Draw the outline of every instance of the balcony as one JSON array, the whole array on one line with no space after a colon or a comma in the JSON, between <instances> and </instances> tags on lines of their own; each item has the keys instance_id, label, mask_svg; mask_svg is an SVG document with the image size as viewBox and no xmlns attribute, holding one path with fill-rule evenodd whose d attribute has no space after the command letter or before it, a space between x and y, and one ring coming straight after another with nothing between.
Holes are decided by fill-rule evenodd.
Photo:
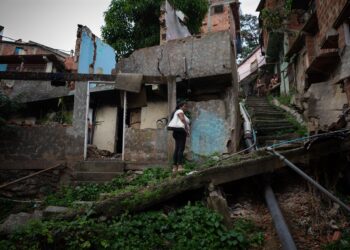
<instances>
[{"instance_id":1,"label":"balcony","mask_svg":"<svg viewBox=\"0 0 350 250\"><path fill-rule=\"evenodd\" d=\"M338 44L339 34L336 30L332 28L326 34L322 40L321 44L320 45L321 49L336 49L338 48Z\"/></svg>"},{"instance_id":2,"label":"balcony","mask_svg":"<svg viewBox=\"0 0 350 250\"><path fill-rule=\"evenodd\" d=\"M306 73L308 76L308 83L310 84L314 83L321 82L328 80L331 75L331 73L335 70L338 65L340 58L339 53L336 51L331 51L333 52L329 52L323 53L315 57L313 61L310 64L306 71Z\"/></svg>"}]
</instances>

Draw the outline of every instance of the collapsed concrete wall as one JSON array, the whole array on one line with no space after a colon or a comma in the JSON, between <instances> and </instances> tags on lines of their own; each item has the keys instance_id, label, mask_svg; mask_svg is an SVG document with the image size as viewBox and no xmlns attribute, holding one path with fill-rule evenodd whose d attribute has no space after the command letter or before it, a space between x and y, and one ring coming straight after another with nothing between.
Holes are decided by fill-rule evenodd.
<instances>
[{"instance_id":1,"label":"collapsed concrete wall","mask_svg":"<svg viewBox=\"0 0 350 250\"><path fill-rule=\"evenodd\" d=\"M327 131L330 125L337 122L342 114L343 107L348 101L345 93L341 89L340 85L331 84L330 82L323 82L321 83L312 84L304 96L304 100L306 101L306 110L305 115L308 119L309 123L309 130L313 131L322 130Z\"/></svg>"},{"instance_id":2,"label":"collapsed concrete wall","mask_svg":"<svg viewBox=\"0 0 350 250\"><path fill-rule=\"evenodd\" d=\"M217 32L206 34L200 37L191 37L169 41L164 45L146 48L135 51L129 58L121 59L118 66L119 70L124 73L141 73L145 75L156 76L178 76L182 78L196 78L219 75L230 74L232 70L231 57L232 52L230 36L228 32Z\"/></svg>"},{"instance_id":3,"label":"collapsed concrete wall","mask_svg":"<svg viewBox=\"0 0 350 250\"><path fill-rule=\"evenodd\" d=\"M115 56L115 52L113 48L94 35L88 27L80 25L78 25L77 38L76 42L75 55L76 60L75 60L78 65L78 73L95 74L110 74L115 67L116 63Z\"/></svg>"}]
</instances>

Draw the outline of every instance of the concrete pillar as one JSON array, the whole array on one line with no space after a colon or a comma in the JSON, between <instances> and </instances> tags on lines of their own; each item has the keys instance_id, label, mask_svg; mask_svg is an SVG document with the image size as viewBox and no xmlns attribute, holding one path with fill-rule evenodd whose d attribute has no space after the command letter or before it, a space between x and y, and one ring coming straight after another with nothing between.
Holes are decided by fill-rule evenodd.
<instances>
[{"instance_id":1,"label":"concrete pillar","mask_svg":"<svg viewBox=\"0 0 350 250\"><path fill-rule=\"evenodd\" d=\"M168 97L168 110L169 117L168 119L170 123L170 121L172 112L175 110L176 106L176 77L174 76L169 76L167 77ZM172 160L172 156L174 149L174 141L172 137L172 132L169 132L168 135L168 159L170 163Z\"/></svg>"},{"instance_id":2,"label":"concrete pillar","mask_svg":"<svg viewBox=\"0 0 350 250\"><path fill-rule=\"evenodd\" d=\"M81 152L84 152L84 145L85 137L87 129L87 113L88 95L87 90L88 92L88 83L86 82L76 82L75 87L74 101L73 120L73 127L74 135L77 137L81 138ZM83 159L83 154L82 157Z\"/></svg>"}]
</instances>

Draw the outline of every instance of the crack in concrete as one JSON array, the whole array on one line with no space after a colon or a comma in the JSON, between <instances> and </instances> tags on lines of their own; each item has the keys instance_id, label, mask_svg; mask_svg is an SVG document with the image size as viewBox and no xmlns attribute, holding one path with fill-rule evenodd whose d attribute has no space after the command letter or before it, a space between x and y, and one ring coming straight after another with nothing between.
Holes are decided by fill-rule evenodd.
<instances>
[{"instance_id":1,"label":"crack in concrete","mask_svg":"<svg viewBox=\"0 0 350 250\"><path fill-rule=\"evenodd\" d=\"M164 55L163 56L164 50L166 48L162 47L161 50L160 55L161 53L160 57L158 57L157 69L158 71L161 75L161 76L165 76L164 75L160 68L160 63L163 59Z\"/></svg>"}]
</instances>

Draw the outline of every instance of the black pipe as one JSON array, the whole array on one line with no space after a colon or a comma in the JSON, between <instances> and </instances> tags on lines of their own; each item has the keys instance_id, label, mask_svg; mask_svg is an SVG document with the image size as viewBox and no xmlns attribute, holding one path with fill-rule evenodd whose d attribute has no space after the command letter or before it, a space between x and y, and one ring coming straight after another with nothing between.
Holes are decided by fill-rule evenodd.
<instances>
[{"instance_id":1,"label":"black pipe","mask_svg":"<svg viewBox=\"0 0 350 250\"><path fill-rule=\"evenodd\" d=\"M287 250L295 250L297 249L293 239L279 207L279 206L272 189L270 185L266 185L265 188L265 200L266 202L271 215L278 235L282 245L282 249Z\"/></svg>"},{"instance_id":2,"label":"black pipe","mask_svg":"<svg viewBox=\"0 0 350 250\"><path fill-rule=\"evenodd\" d=\"M282 155L277 152L273 149L269 147L266 149L272 153L272 154L276 156L282 161L289 167L294 171L309 182L319 190L322 192L332 200L337 203L348 212L350 212L350 207L348 206L335 196L322 186L310 177L300 169Z\"/></svg>"},{"instance_id":3,"label":"black pipe","mask_svg":"<svg viewBox=\"0 0 350 250\"><path fill-rule=\"evenodd\" d=\"M270 185L266 185L265 190L265 199L268 206L268 208L272 217L277 232L282 245L282 248L286 250L294 250L298 249L296 247L293 239L287 225L279 208L279 206L272 189ZM250 132L244 131L245 132L245 136L244 137L247 147L248 149L249 147L249 152L255 151L256 149L254 146L254 142L252 139L252 135Z\"/></svg>"}]
</instances>

